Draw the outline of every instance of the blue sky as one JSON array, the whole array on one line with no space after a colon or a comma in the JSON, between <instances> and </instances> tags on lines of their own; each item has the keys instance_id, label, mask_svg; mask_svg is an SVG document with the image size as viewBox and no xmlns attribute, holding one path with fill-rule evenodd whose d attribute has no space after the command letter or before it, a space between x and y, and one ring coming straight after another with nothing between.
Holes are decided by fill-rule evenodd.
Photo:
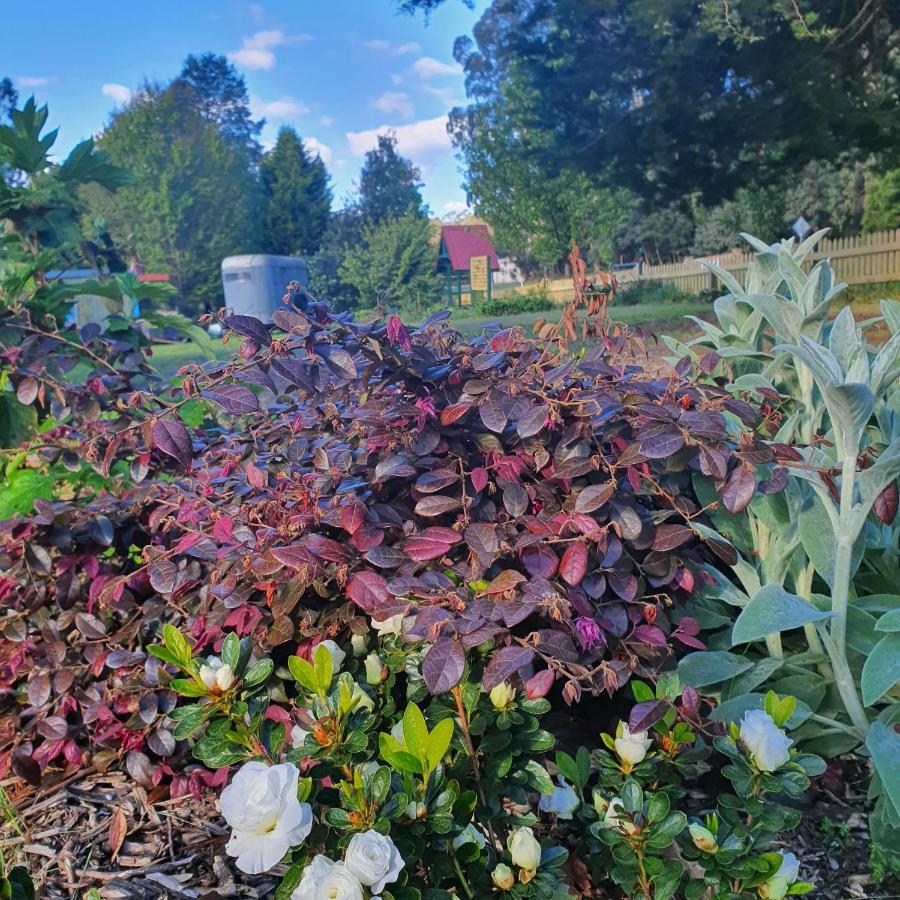
<instances>
[{"instance_id":1,"label":"blue sky","mask_svg":"<svg viewBox=\"0 0 900 900\"><path fill-rule=\"evenodd\" d=\"M210 50L227 55L246 78L255 115L268 121L262 140L271 144L280 124L290 124L321 153L332 175L337 206L359 174L363 153L375 143L377 131L389 126L397 132L401 151L420 166L426 184L423 193L434 214L441 216L461 211L465 200L459 168L445 132L447 110L465 99L462 77L451 56L454 38L470 31L488 0L478 0L474 12L458 0L451 0L433 13L427 26L421 16L397 15L393 0L266 0L260 3L219 0L44 0L39 10L18 2L4 13L4 22L14 40L0 41L0 76L12 77L22 98L34 93L39 102L49 103L51 125L61 128L56 150L65 152L78 141L102 129L112 110L145 80L166 81L178 72L186 55Z\"/></svg>"}]
</instances>

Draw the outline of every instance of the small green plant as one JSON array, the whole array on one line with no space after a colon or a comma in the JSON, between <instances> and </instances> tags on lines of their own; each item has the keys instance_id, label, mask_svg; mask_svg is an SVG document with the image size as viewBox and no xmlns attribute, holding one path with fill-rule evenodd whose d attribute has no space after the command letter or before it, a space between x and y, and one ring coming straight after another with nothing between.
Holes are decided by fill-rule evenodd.
<instances>
[{"instance_id":1,"label":"small green plant","mask_svg":"<svg viewBox=\"0 0 900 900\"><path fill-rule=\"evenodd\" d=\"M819 822L819 830L824 841L830 846L842 850L847 847L851 839L851 833L848 825L846 821L839 821L826 816Z\"/></svg>"}]
</instances>

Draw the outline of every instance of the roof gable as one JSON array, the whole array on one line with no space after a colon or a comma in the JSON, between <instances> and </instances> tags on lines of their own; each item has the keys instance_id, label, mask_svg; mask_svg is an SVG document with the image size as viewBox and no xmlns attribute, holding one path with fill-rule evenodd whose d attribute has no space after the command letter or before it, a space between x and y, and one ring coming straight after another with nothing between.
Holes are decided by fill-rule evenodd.
<instances>
[{"instance_id":1,"label":"roof gable","mask_svg":"<svg viewBox=\"0 0 900 900\"><path fill-rule=\"evenodd\" d=\"M487 225L478 224L469 226L442 226L440 235L442 252L449 258L451 266L454 271L464 271L469 269L471 257L488 256L490 260L490 269L499 270L499 264L495 250L491 242Z\"/></svg>"}]
</instances>

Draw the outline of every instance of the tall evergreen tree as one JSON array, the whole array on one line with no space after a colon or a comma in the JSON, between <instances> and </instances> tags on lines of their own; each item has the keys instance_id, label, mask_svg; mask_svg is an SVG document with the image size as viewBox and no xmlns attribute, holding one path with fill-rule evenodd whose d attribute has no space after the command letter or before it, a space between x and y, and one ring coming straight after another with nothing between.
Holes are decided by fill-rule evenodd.
<instances>
[{"instance_id":1,"label":"tall evergreen tree","mask_svg":"<svg viewBox=\"0 0 900 900\"><path fill-rule=\"evenodd\" d=\"M203 118L216 126L226 140L246 149L252 161L257 162L261 154L259 139L264 120L254 122L250 112L248 91L243 77L225 57L211 52L199 55L189 54L177 79L190 87L193 100Z\"/></svg>"},{"instance_id":2,"label":"tall evergreen tree","mask_svg":"<svg viewBox=\"0 0 900 900\"><path fill-rule=\"evenodd\" d=\"M363 218L367 223L378 224L390 217L400 218L410 214L421 217L427 216L427 210L419 190L422 186L421 174L413 164L398 153L396 136L390 133L378 136L377 147L366 153L360 178L359 193L360 210Z\"/></svg>"},{"instance_id":3,"label":"tall evergreen tree","mask_svg":"<svg viewBox=\"0 0 900 900\"><path fill-rule=\"evenodd\" d=\"M320 157L309 152L296 132L288 127L283 127L279 132L275 147L264 157L260 166L260 179L263 196L263 242L266 250L271 253L287 255L313 255L320 249L329 220L331 204L331 194L328 171Z\"/></svg>"}]
</instances>

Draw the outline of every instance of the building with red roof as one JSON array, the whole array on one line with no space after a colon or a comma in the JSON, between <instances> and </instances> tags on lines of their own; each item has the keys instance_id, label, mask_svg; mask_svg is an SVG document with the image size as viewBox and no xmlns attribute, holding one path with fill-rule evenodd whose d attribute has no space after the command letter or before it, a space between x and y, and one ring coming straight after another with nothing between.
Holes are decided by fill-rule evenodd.
<instances>
[{"instance_id":1,"label":"building with red roof","mask_svg":"<svg viewBox=\"0 0 900 900\"><path fill-rule=\"evenodd\" d=\"M476 292L481 292L486 300L490 300L492 285L492 273L500 269L497 255L490 238L488 227L483 224L466 225L442 225L440 233L440 244L435 266L435 271L445 276L448 303L459 305L471 300L473 289L472 281L473 265L477 281L479 269L486 278L486 284L483 288L476 285Z\"/></svg>"}]
</instances>

